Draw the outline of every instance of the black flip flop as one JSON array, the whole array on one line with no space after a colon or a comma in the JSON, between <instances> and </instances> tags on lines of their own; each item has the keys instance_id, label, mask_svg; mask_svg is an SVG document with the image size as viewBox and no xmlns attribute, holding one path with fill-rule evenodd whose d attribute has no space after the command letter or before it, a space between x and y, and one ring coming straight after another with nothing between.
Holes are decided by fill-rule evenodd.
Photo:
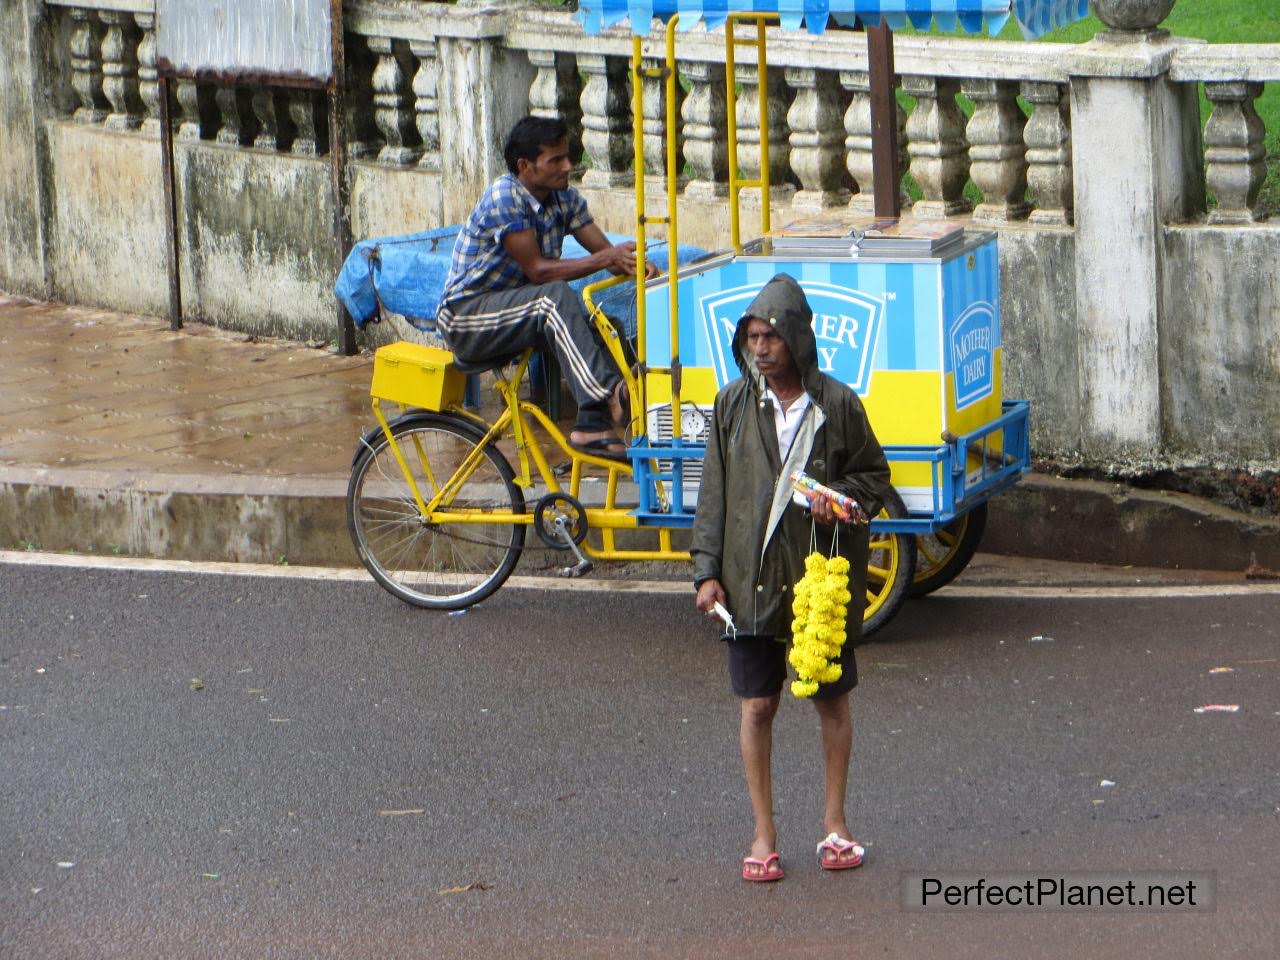
<instances>
[{"instance_id":1,"label":"black flip flop","mask_svg":"<svg viewBox=\"0 0 1280 960\"><path fill-rule=\"evenodd\" d=\"M625 452L625 447L618 438L608 438L603 437L582 443L576 443L571 440L567 441L570 448L578 452L597 457L622 463L629 463L630 459ZM624 447L624 451L620 452L611 450L615 445Z\"/></svg>"}]
</instances>

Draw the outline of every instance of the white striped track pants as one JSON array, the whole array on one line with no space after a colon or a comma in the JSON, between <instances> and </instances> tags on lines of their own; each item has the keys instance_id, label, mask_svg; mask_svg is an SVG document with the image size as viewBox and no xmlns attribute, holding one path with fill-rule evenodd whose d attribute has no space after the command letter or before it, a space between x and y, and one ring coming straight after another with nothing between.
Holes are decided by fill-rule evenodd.
<instances>
[{"instance_id":1,"label":"white striped track pants","mask_svg":"<svg viewBox=\"0 0 1280 960\"><path fill-rule=\"evenodd\" d=\"M622 377L595 333L578 294L565 281L554 282L480 294L441 307L436 321L446 343L460 360L471 363L513 355L529 347L546 347L553 350L578 405L577 430L596 432L609 428L607 398Z\"/></svg>"}]
</instances>

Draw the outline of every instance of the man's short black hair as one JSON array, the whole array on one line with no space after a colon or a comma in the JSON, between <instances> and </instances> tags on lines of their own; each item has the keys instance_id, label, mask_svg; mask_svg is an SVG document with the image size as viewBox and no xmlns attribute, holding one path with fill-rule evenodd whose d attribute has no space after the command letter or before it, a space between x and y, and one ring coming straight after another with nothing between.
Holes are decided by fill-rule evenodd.
<instances>
[{"instance_id":1,"label":"man's short black hair","mask_svg":"<svg viewBox=\"0 0 1280 960\"><path fill-rule=\"evenodd\" d=\"M535 162L543 149L568 139L568 126L560 117L539 117L530 115L525 117L516 123L509 134L504 149L504 155L509 171L513 174L517 173L517 161L522 158L530 162Z\"/></svg>"}]
</instances>

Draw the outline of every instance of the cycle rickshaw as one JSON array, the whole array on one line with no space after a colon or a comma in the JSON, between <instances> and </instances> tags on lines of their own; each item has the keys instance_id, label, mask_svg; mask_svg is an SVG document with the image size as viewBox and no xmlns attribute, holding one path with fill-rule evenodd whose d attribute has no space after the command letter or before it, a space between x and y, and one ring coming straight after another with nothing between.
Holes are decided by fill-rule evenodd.
<instances>
[{"instance_id":1,"label":"cycle rickshaw","mask_svg":"<svg viewBox=\"0 0 1280 960\"><path fill-rule=\"evenodd\" d=\"M960 23L971 32L1015 14L1028 32L1042 32L1085 15L1086 0L675 0L581 0L579 19L589 33L629 19L631 25L635 170L644 170L642 78L666 83L667 130L675 131L676 32L698 21L725 31L731 246L724 252L682 267L677 261L676 139L667 136L667 216L646 218L645 177L635 177L637 260L643 277L651 226L666 226L669 255L666 273L636 289L634 356L626 356L618 329L594 304L601 291L625 281L616 277L588 287L583 298L631 393L633 414L626 463L577 452L546 412L518 395L532 352L477 365L460 364L448 351L403 341L378 349L371 389L376 426L363 437L354 457L347 501L349 528L361 560L376 580L397 597L417 606L453 611L480 602L504 584L533 535L544 547L572 553L571 575L587 572L595 560L689 560L676 538L693 523L700 470L715 392L736 374L727 341L743 308L775 272L787 271L799 280L815 311L814 327L827 369L858 392L890 462L896 496L873 521L863 636L887 624L906 599L938 589L962 572L981 538L988 498L1012 486L1029 467L1028 402L1003 399L996 234L943 221L899 230L897 144L876 143L876 221L869 224L836 212L774 230L771 223L767 124L759 124L760 176L745 181L737 168L736 48L753 48L760 78L767 68L768 25L821 32L829 22L881 24L868 32L873 93L882 121L891 95L891 26ZM502 412L490 422L462 404L465 374L493 371ZM744 188L761 191L760 237L742 242L739 199ZM656 70L646 66L641 47L655 16L662 24L666 62ZM768 116L767 84L759 83L759 117ZM874 123L879 137L892 124Z\"/></svg>"}]
</instances>

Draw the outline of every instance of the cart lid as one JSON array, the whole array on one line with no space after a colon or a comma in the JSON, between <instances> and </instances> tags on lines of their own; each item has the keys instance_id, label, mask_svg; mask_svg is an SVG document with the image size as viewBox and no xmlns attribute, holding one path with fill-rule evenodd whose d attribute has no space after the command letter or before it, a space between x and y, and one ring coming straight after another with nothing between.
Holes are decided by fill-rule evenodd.
<instances>
[{"instance_id":1,"label":"cart lid","mask_svg":"<svg viewBox=\"0 0 1280 960\"><path fill-rule=\"evenodd\" d=\"M985 28L992 34L998 33L1012 13L1028 37L1038 37L1052 30L1084 18L1088 13L1088 0L579 0L578 18L587 33L596 33L629 17L633 32L647 35L654 16L666 23L673 14L680 13L679 29L686 30L702 21L710 30L723 24L730 12L778 12L783 29L799 29L803 24L812 34L824 33L829 15L842 25L852 26L856 19L873 26L885 20L894 31L909 25L926 31L934 21L943 30L963 29L973 34Z\"/></svg>"}]
</instances>

